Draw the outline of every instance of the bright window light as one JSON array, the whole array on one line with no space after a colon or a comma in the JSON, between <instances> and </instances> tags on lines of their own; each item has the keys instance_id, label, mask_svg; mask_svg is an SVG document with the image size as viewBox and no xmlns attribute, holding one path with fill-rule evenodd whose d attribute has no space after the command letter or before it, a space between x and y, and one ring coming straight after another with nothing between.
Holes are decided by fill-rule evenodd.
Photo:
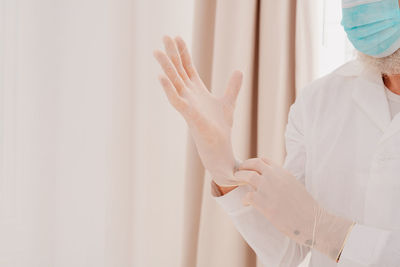
<instances>
[{"instance_id":1,"label":"bright window light","mask_svg":"<svg viewBox=\"0 0 400 267\"><path fill-rule=\"evenodd\" d=\"M341 1L323 0L322 13L323 11L323 23L322 32L320 35L321 39L318 54L318 77L328 74L341 65L350 60L354 57L354 48L348 40L343 28L341 25L342 12L341 7Z\"/></svg>"}]
</instances>

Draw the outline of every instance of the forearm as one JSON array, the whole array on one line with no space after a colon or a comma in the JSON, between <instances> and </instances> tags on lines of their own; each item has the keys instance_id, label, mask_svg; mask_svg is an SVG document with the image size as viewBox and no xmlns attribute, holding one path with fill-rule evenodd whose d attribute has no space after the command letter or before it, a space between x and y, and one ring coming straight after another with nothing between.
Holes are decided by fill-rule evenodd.
<instances>
[{"instance_id":1,"label":"forearm","mask_svg":"<svg viewBox=\"0 0 400 267\"><path fill-rule=\"evenodd\" d=\"M242 204L242 200L246 193L250 191L251 187L244 185L231 188L236 188L230 192L222 196L220 191L214 181L211 181L211 191L214 198L221 206L226 213L230 216L236 228L246 241L253 249L259 257L260 261L266 266L283 266L281 267L297 266L303 260L309 249L298 245L290 240L273 227L264 216L255 209Z\"/></svg>"},{"instance_id":2,"label":"forearm","mask_svg":"<svg viewBox=\"0 0 400 267\"><path fill-rule=\"evenodd\" d=\"M238 185L228 186L221 186L217 183L216 179L212 179L213 183L218 190L221 195L222 196L232 191L238 187ZM235 169L240 165L242 161L237 159L235 159Z\"/></svg>"}]
</instances>

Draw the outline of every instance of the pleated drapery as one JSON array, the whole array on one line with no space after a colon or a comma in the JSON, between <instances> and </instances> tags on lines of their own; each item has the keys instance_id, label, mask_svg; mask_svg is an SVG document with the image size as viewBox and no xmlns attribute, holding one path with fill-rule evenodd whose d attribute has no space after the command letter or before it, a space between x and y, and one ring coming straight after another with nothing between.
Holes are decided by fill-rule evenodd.
<instances>
[{"instance_id":1,"label":"pleated drapery","mask_svg":"<svg viewBox=\"0 0 400 267\"><path fill-rule=\"evenodd\" d=\"M100 0L0 0L0 267L176 267L256 267L257 257L235 229L229 218L211 197L209 176L202 166L183 119L170 105L157 79L160 69L152 54L154 49L162 48L162 35L181 35L192 48L194 60L202 78L215 94L221 95L231 74L236 69L244 71L244 83L238 101L233 132L235 154L241 159L264 155L281 163L285 155L283 134L289 108L300 88L314 77L314 48L315 4L308 0L198 0Z\"/></svg>"},{"instance_id":2,"label":"pleated drapery","mask_svg":"<svg viewBox=\"0 0 400 267\"><path fill-rule=\"evenodd\" d=\"M244 72L244 81L235 113L233 136L234 149L237 157L241 160L259 156L265 156L282 163L285 157L284 134L289 109L300 89L315 77L315 60L312 53L316 45L313 33L315 20L318 16L311 15L318 10L307 1L281 0L251 0L247 1L235 0L198 0L195 4L193 51L194 62L206 84L214 94L221 95L232 72L237 69ZM210 196L210 176L205 172L189 135L188 142L185 184L183 252L181 267L193 266L202 267L244 267L261 266L253 252L235 229L229 218Z\"/></svg>"}]
</instances>

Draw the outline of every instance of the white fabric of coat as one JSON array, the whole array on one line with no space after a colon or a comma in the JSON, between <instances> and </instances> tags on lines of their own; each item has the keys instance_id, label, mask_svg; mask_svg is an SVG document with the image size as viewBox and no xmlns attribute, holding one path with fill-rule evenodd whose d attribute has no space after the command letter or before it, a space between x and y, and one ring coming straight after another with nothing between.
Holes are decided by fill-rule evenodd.
<instances>
[{"instance_id":1,"label":"white fabric of coat","mask_svg":"<svg viewBox=\"0 0 400 267\"><path fill-rule=\"evenodd\" d=\"M400 113L392 118L381 75L372 68L363 66L357 59L345 64L330 74L313 82L305 88L290 109L285 138L287 155L283 166L294 174L321 205L334 214L352 219L357 223L349 235L338 264L316 250L311 251L310 267L396 267L400 265ZM266 267L293 267L302 262L310 249L296 243L280 233L258 212L251 206L243 206L241 200L250 189L249 186L241 186L221 197L212 182L212 195L224 210L228 213L239 232L253 249Z\"/></svg>"},{"instance_id":2,"label":"white fabric of coat","mask_svg":"<svg viewBox=\"0 0 400 267\"><path fill-rule=\"evenodd\" d=\"M398 95L394 93L387 88L384 89L386 89L386 93L388 98L390 108L392 117L393 117L399 113L400 111L400 95Z\"/></svg>"}]
</instances>

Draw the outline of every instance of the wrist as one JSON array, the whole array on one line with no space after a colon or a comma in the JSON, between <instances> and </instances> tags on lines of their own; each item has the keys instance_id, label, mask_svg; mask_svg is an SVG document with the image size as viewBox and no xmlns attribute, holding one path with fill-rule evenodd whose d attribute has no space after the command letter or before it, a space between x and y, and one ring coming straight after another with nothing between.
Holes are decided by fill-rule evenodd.
<instances>
[{"instance_id":1,"label":"wrist","mask_svg":"<svg viewBox=\"0 0 400 267\"><path fill-rule=\"evenodd\" d=\"M338 262L346 241L350 232L355 223L353 221L326 211L325 210L320 218L319 225L317 225L316 245L315 246L316 249L325 254L335 261Z\"/></svg>"},{"instance_id":2,"label":"wrist","mask_svg":"<svg viewBox=\"0 0 400 267\"><path fill-rule=\"evenodd\" d=\"M218 189L222 196L223 195L224 195L232 191L238 187L239 186L227 186L229 187L224 186L220 186L216 183L215 183Z\"/></svg>"},{"instance_id":3,"label":"wrist","mask_svg":"<svg viewBox=\"0 0 400 267\"><path fill-rule=\"evenodd\" d=\"M338 263L340 259L340 257L343 251L344 247L351 232L356 223L357 222L353 222L349 227L346 235L341 247L339 251L339 253L336 259L337 264Z\"/></svg>"}]
</instances>

